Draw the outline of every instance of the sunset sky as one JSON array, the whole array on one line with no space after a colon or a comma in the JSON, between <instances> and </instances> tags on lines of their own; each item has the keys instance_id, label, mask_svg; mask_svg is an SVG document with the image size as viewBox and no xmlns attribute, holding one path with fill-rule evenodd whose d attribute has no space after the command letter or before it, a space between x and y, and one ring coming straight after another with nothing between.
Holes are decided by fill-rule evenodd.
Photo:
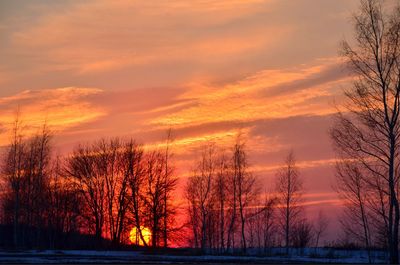
<instances>
[{"instance_id":1,"label":"sunset sky","mask_svg":"<svg viewBox=\"0 0 400 265\"><path fill-rule=\"evenodd\" d=\"M275 172L290 149L294 150L304 179L310 212L322 207L333 217L338 204L337 197L332 188L334 181L334 155L328 134L336 104L343 102L342 91L351 80L338 55L340 40L352 38L351 12L357 10L358 0L304 0L154 1L51 1L37 1L7 0L0 3L0 146L6 145L9 139L10 123L18 106L28 131L34 131L45 119L55 133L54 144L58 153L67 153L78 142L85 142L105 136L131 136L146 144L155 145L164 139L166 131L170 126L173 130L176 165L180 176L187 174L200 146L207 141L214 141L222 146L231 143L239 130L246 136L252 169L268 190L272 189Z\"/></svg>"}]
</instances>

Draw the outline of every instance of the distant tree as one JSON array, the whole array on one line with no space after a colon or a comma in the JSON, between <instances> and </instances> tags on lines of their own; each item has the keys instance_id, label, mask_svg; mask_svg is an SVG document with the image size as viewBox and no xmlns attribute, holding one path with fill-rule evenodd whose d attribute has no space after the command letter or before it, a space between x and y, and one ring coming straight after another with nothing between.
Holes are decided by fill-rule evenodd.
<instances>
[{"instance_id":1,"label":"distant tree","mask_svg":"<svg viewBox=\"0 0 400 265\"><path fill-rule=\"evenodd\" d=\"M199 248L200 244L201 230L201 225L200 214L199 201L195 194L196 188L196 175L193 171L192 174L188 179L185 188L185 197L187 201L187 208L188 224L190 228L192 236L190 243L195 248Z\"/></svg>"},{"instance_id":2,"label":"distant tree","mask_svg":"<svg viewBox=\"0 0 400 265\"><path fill-rule=\"evenodd\" d=\"M292 245L295 247L300 248L304 248L310 246L310 245L313 240L313 227L312 225L307 219L303 218L298 222L294 225L291 233L291 237Z\"/></svg>"},{"instance_id":3,"label":"distant tree","mask_svg":"<svg viewBox=\"0 0 400 265\"><path fill-rule=\"evenodd\" d=\"M248 170L248 166L247 155L245 149L245 145L240 136L239 136L236 141L233 152L233 172L235 180L235 184L237 184L236 192L237 192L238 207L240 220L241 232L241 244L242 250L245 254L247 249L246 240L246 223L247 219L246 213L246 209L256 198L258 194L258 190L256 187L256 180L252 174Z\"/></svg>"},{"instance_id":4,"label":"distant tree","mask_svg":"<svg viewBox=\"0 0 400 265\"><path fill-rule=\"evenodd\" d=\"M321 209L318 213L318 215L315 224L315 229L314 227L315 233L315 246L316 248L319 246L320 238L323 237L326 232L327 229L329 224L329 220L328 219L324 212Z\"/></svg>"},{"instance_id":5,"label":"distant tree","mask_svg":"<svg viewBox=\"0 0 400 265\"><path fill-rule=\"evenodd\" d=\"M165 145L164 168L164 174L163 178L164 182L163 195L163 217L162 215L163 223L163 246L168 248L168 243L169 235L173 232L172 226L174 222L173 221L176 211L176 207L172 205L172 194L175 189L177 185L177 179L175 176L175 172L172 160L173 153L171 151L171 144L173 143L172 132L171 127L167 132L167 136Z\"/></svg>"},{"instance_id":6,"label":"distant tree","mask_svg":"<svg viewBox=\"0 0 400 265\"><path fill-rule=\"evenodd\" d=\"M371 241L370 217L367 197L372 195L368 193L368 186L363 177L362 173L362 169L353 162L349 161L339 161L336 166L336 181L337 179L336 189L340 197L343 201L345 207L343 211L343 215L340 222L346 234L351 236L354 240L360 242L368 250L368 254L370 253Z\"/></svg>"},{"instance_id":7,"label":"distant tree","mask_svg":"<svg viewBox=\"0 0 400 265\"><path fill-rule=\"evenodd\" d=\"M278 203L277 197L270 195L266 194L264 199L264 203L262 211L262 232L263 240L264 252L266 252L268 248L272 246L274 242L274 238L276 234L277 224L276 219L276 215L277 201Z\"/></svg>"},{"instance_id":8,"label":"distant tree","mask_svg":"<svg viewBox=\"0 0 400 265\"><path fill-rule=\"evenodd\" d=\"M303 188L303 183L298 170L293 152L291 151L286 158L285 165L277 172L276 187L278 202L281 206L279 209L279 220L282 233L284 236L284 240L287 254L289 254L289 248L291 245L291 235L295 228L301 220L302 205L301 207Z\"/></svg>"},{"instance_id":9,"label":"distant tree","mask_svg":"<svg viewBox=\"0 0 400 265\"><path fill-rule=\"evenodd\" d=\"M228 196L228 187L229 175L231 172L231 167L230 162L228 158L224 152L220 152L222 153L218 155L216 163L216 176L213 187L214 192L218 210L218 226L217 230L219 231L219 247L222 253L225 249L225 243L226 237L225 239L226 227L226 211Z\"/></svg>"},{"instance_id":10,"label":"distant tree","mask_svg":"<svg viewBox=\"0 0 400 265\"><path fill-rule=\"evenodd\" d=\"M252 214L250 209L256 201L258 194L258 189L255 178L248 169L247 155L244 142L238 137L229 155L222 149L218 150L214 144L208 144L203 147L201 158L196 164L193 171L193 175L189 177L185 189L185 194L188 204L187 213L188 211L189 222L192 232L192 242L194 247L200 247L204 253L205 248L219 249L220 252L225 251L229 251L235 248L235 231L239 227L240 245L243 252L245 252L247 247L247 240L248 220Z\"/></svg>"},{"instance_id":11,"label":"distant tree","mask_svg":"<svg viewBox=\"0 0 400 265\"><path fill-rule=\"evenodd\" d=\"M234 167L231 162L231 171L233 171L229 174L227 186L228 200L228 210L227 215L228 221L227 219L228 224L227 231L227 251L231 250L230 249L234 250L235 248L235 235L237 227L238 207L238 197L237 182L238 184L237 176L238 175L233 172L234 171Z\"/></svg>"},{"instance_id":12,"label":"distant tree","mask_svg":"<svg viewBox=\"0 0 400 265\"><path fill-rule=\"evenodd\" d=\"M185 189L185 195L188 201L188 211L194 239L194 247L200 247L204 254L210 234L209 231L209 218L212 213L214 205L214 200L212 190L212 186L215 176L215 148L213 144L208 144L203 149L201 156L201 160L197 162L196 168L194 169L193 174L188 180Z\"/></svg>"},{"instance_id":13,"label":"distant tree","mask_svg":"<svg viewBox=\"0 0 400 265\"><path fill-rule=\"evenodd\" d=\"M249 236L248 240L249 246L253 247L257 247L259 251L263 250L264 254L266 254L268 249L274 244L276 232L276 218L275 214L276 206L277 201L275 196L270 195L272 194L265 193L263 198L259 198L256 205L247 210L248 216L248 225L247 232Z\"/></svg>"}]
</instances>

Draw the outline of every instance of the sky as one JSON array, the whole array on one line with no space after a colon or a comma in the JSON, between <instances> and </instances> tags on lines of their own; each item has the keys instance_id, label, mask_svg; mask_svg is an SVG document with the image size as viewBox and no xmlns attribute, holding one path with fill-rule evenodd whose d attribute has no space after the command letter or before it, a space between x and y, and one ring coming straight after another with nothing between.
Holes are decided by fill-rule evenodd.
<instances>
[{"instance_id":1,"label":"sky","mask_svg":"<svg viewBox=\"0 0 400 265\"><path fill-rule=\"evenodd\" d=\"M272 190L276 171L282 164L287 153L293 149L304 181L306 191L305 198L311 215L321 208L328 213L335 228L340 203L333 189L335 156L328 134L336 108L343 100L342 92L352 81L339 56L340 41L352 39L351 13L357 10L359 0L278 0L164 1L40 0L36 1L2 0L0 6L0 146L6 146L10 136L10 127L18 108L28 132L36 131L45 120L53 132L56 151L62 154L70 152L77 143L110 136L132 137L148 145L156 145L164 141L167 129L172 128L174 140L173 147L178 176L184 179L198 153L199 147L211 140L222 146L229 146L239 131L245 136L251 169L267 190Z\"/></svg>"}]
</instances>

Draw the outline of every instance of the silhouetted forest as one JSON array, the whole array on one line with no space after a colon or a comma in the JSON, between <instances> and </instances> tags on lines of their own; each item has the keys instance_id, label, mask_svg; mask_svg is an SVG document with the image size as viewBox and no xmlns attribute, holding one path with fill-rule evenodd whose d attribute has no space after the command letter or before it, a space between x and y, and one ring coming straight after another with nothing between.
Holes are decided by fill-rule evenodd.
<instances>
[{"instance_id":1,"label":"silhouetted forest","mask_svg":"<svg viewBox=\"0 0 400 265\"><path fill-rule=\"evenodd\" d=\"M156 248L172 246L191 246L204 252L212 250L222 253L237 251L244 253L248 247L266 248L281 245L281 234L284 238L285 247L306 247L314 243L314 234L318 233L318 238L324 233L327 225L326 217L321 215L318 232L306 218L301 206L303 189L302 182L293 153L289 154L282 169L277 174L276 192L270 194L264 193L257 178L248 170L248 156L243 137L239 135L232 147L217 147L215 143L209 143L204 146L190 176L184 182L184 195L174 193L178 184L173 160L171 130L167 135L165 143L154 149L147 149L133 139L105 138L88 143L76 145L71 153L62 157L53 155L53 136L45 124L35 136L25 137L19 116L14 121L12 140L4 156L2 170L4 183L3 204L3 243L4 247L27 248L119 248L130 244ZM184 197L184 201L173 202L178 196Z\"/></svg>"},{"instance_id":2,"label":"silhouetted forest","mask_svg":"<svg viewBox=\"0 0 400 265\"><path fill-rule=\"evenodd\" d=\"M172 233L175 207L171 202L171 195L177 184L177 180L169 163L168 144L165 150L145 152L142 146L131 139L124 141L118 138L108 139L101 139L92 143L77 145L72 153L61 158L52 156L52 135L45 125L40 133L28 138L23 137L20 120L17 118L14 125L12 141L4 158L2 169L6 188L3 197L3 223L11 228L13 238L7 242L15 247L54 248L76 246L76 238L86 234L91 236L85 237L83 245L101 248L106 245L114 247L130 243L134 237L137 245L140 239L144 246L150 245L153 247L168 246L170 233ZM143 239L143 226L151 230L151 241ZM135 235L130 234L132 227L138 227ZM73 238L70 244L68 238Z\"/></svg>"}]
</instances>

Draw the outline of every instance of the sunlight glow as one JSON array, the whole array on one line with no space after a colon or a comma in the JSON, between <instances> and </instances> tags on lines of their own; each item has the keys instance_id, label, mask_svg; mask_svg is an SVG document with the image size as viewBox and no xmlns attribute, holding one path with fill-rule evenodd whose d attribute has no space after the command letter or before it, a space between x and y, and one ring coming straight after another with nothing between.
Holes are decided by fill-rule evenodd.
<instances>
[{"instance_id":1,"label":"sunlight glow","mask_svg":"<svg viewBox=\"0 0 400 265\"><path fill-rule=\"evenodd\" d=\"M151 236L151 232L149 228L144 227L140 227L143 237L143 240L142 239L140 236L139 231L140 230L135 227L134 226L130 232L129 239L130 240L132 244L143 246L146 244L144 244L145 241L147 245L150 244ZM144 240L144 242L143 241Z\"/></svg>"}]
</instances>

